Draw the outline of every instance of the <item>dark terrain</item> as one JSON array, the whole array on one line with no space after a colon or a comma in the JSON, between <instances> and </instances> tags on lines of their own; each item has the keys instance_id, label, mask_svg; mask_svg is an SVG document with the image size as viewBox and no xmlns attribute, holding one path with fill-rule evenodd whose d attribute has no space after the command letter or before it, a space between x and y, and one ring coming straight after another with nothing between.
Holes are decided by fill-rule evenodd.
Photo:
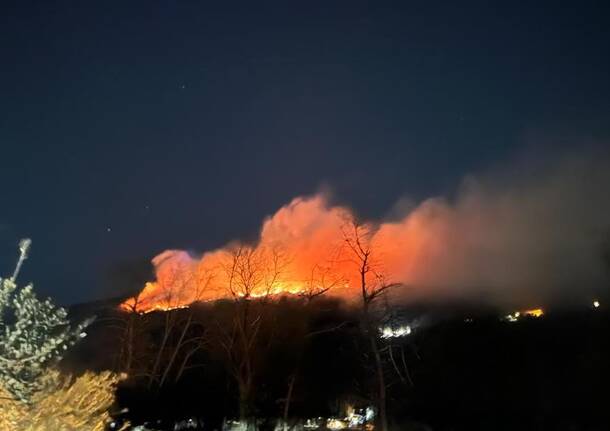
<instances>
[{"instance_id":1,"label":"dark terrain","mask_svg":"<svg viewBox=\"0 0 610 431\"><path fill-rule=\"evenodd\" d=\"M493 309L439 306L394 310L388 316L396 324L414 322L412 335L383 341L387 354L391 346L396 367L386 353L386 372L389 383L388 406L392 429L471 430L606 430L610 421L608 402L610 351L609 339L610 315L603 305L596 309L586 304L575 304L572 309L549 309L542 318L525 317L516 322L501 320L502 311ZM255 412L258 417L281 417L289 379L294 372L296 376L289 416L297 418L339 415L345 402L360 406L368 405L373 372L358 326L358 313L339 302L322 298L306 312L299 300L283 299L270 306L257 350L259 369L256 377ZM203 418L212 430L225 418L237 416L236 389L226 370L221 350L210 334L209 344L192 358L193 367L176 380L162 386L148 385L146 378L133 371L118 392L119 408L129 407L128 415L134 423L162 419L169 422L191 416ZM121 339L127 315L116 311L116 302L77 305L70 311L75 318L95 313L99 317L85 340L64 361L64 367L73 370L110 368L121 371ZM141 370L158 344L165 315L159 311L145 316L146 324L138 340L142 355ZM217 326L231 312L231 303L221 301L214 304L197 304L193 314L200 323L198 332ZM178 310L174 316L186 315L190 310ZM312 337L302 337L311 332L317 333ZM403 354L407 370L402 365Z\"/></svg>"}]
</instances>

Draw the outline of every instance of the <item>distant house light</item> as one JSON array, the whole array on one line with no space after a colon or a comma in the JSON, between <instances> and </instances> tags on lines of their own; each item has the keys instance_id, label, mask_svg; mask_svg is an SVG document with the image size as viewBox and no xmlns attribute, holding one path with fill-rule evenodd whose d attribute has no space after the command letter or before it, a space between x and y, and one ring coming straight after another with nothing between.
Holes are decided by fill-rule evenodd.
<instances>
[{"instance_id":1,"label":"distant house light","mask_svg":"<svg viewBox=\"0 0 610 431\"><path fill-rule=\"evenodd\" d=\"M406 336L411 334L412 330L411 326L408 325L404 326L395 327L387 326L380 328L381 338L387 339L390 338L396 338Z\"/></svg>"}]
</instances>

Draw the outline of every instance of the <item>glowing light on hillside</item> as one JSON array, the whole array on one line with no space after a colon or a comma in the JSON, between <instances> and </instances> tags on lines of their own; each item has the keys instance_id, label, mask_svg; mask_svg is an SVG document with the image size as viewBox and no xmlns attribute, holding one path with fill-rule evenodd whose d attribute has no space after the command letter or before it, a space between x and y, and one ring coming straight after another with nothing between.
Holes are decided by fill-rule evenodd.
<instances>
[{"instance_id":1,"label":"glowing light on hillside","mask_svg":"<svg viewBox=\"0 0 610 431\"><path fill-rule=\"evenodd\" d=\"M593 302L593 307L595 308L599 308L600 306L600 302L596 300L594 301Z\"/></svg>"},{"instance_id":2,"label":"glowing light on hillside","mask_svg":"<svg viewBox=\"0 0 610 431\"><path fill-rule=\"evenodd\" d=\"M348 209L329 205L322 195L309 198L297 198L264 221L257 243L248 245L232 243L225 247L207 252L197 258L182 250L168 250L153 258L156 279L147 283L139 294L121 304L121 309L141 313L185 307L193 303L227 299L253 299L271 296L296 295L311 297L321 292L349 300L357 299L360 292L360 280L345 238L351 234L353 216ZM379 282L378 269L394 278L406 279L404 262L412 262L411 255L422 236L422 229L418 223L405 224L386 224L377 227L361 226L364 233L361 239L374 249L371 273L367 282L371 285ZM238 267L233 266L236 251L242 252ZM418 266L414 263L408 265L410 271Z\"/></svg>"},{"instance_id":3,"label":"glowing light on hillside","mask_svg":"<svg viewBox=\"0 0 610 431\"><path fill-rule=\"evenodd\" d=\"M338 419L332 418L327 420L327 428L333 430L338 430L347 428L347 424L343 421Z\"/></svg>"},{"instance_id":4,"label":"glowing light on hillside","mask_svg":"<svg viewBox=\"0 0 610 431\"><path fill-rule=\"evenodd\" d=\"M397 338L406 336L412 334L412 329L410 325L401 326L395 327L387 326L380 328L381 338L387 339L392 338Z\"/></svg>"},{"instance_id":5,"label":"glowing light on hillside","mask_svg":"<svg viewBox=\"0 0 610 431\"><path fill-rule=\"evenodd\" d=\"M519 317L514 314L508 314L503 318L509 322L517 322Z\"/></svg>"},{"instance_id":6,"label":"glowing light on hillside","mask_svg":"<svg viewBox=\"0 0 610 431\"><path fill-rule=\"evenodd\" d=\"M536 308L534 309L526 310L522 311L523 314L527 316L534 317L538 318L543 316L544 314L544 310L540 308Z\"/></svg>"},{"instance_id":7,"label":"glowing light on hillside","mask_svg":"<svg viewBox=\"0 0 610 431\"><path fill-rule=\"evenodd\" d=\"M544 310L541 308L536 308L532 309L518 311L504 316L504 320L511 322L517 322L520 318L524 317L528 317L539 318L544 316Z\"/></svg>"}]
</instances>

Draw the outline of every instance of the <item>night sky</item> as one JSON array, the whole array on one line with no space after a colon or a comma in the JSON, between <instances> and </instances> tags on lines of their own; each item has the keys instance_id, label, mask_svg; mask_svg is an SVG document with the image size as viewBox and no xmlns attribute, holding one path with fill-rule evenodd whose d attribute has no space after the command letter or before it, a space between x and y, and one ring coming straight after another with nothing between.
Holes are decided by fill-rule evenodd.
<instances>
[{"instance_id":1,"label":"night sky","mask_svg":"<svg viewBox=\"0 0 610 431\"><path fill-rule=\"evenodd\" d=\"M295 196L329 188L336 199L368 217L382 217L402 195L418 199L438 194L452 194L463 175L486 169L533 147L555 152L590 142L607 142L610 134L610 39L608 2L560 4L556 2L481 2L359 2L355 1L257 2L146 1L28 2L0 2L0 128L2 209L0 213L0 259L3 275L12 271L19 237L32 237L33 249L20 281L34 281L39 292L67 304L120 294L111 274L119 266L147 260L167 247L199 251L219 246L234 238L253 238L262 219Z\"/></svg>"}]
</instances>

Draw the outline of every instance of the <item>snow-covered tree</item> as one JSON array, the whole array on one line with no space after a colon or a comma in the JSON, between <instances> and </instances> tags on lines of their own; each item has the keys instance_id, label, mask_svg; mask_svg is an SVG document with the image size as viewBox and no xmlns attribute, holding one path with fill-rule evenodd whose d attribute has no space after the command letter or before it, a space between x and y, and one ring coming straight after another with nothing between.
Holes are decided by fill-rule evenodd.
<instances>
[{"instance_id":1,"label":"snow-covered tree","mask_svg":"<svg viewBox=\"0 0 610 431\"><path fill-rule=\"evenodd\" d=\"M57 306L49 299L41 300L36 297L31 284L21 288L17 287L16 280L22 265L27 258L31 240L25 239L19 242L20 255L14 273L10 278L0 279L0 387L18 401L28 403L36 393L56 383L49 380L48 368L59 361L66 350L87 334L83 331L93 320L88 319L75 326L71 326L65 309Z\"/></svg>"}]
</instances>

